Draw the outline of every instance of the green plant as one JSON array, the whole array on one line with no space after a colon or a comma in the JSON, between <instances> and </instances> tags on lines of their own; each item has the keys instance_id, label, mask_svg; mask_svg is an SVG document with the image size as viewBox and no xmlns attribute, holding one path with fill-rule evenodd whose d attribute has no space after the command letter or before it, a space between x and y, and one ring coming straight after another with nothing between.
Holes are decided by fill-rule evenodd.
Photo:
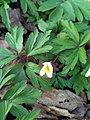
<instances>
[{"instance_id":1,"label":"green plant","mask_svg":"<svg viewBox=\"0 0 90 120\"><path fill-rule=\"evenodd\" d=\"M34 1L28 0L19 0L21 1L13 0L0 0L0 14L2 18L2 21L5 25L8 30L5 36L5 39L9 45L8 49L4 48L0 48L0 89L4 89L2 88L9 83L10 87L4 95L0 104L0 112L2 109L2 115L0 116L0 120L4 120L9 113L16 117L16 120L32 120L39 115L40 110L37 110L30 112L22 105L24 104L34 104L41 95L42 94L39 88L43 87L41 88L48 90L52 90L52 86L58 89L65 89L69 88L74 90L76 94L80 95L80 92L85 91L89 101L90 99L90 77L86 78L85 75L87 71L90 67L90 53L88 52L90 49L90 3L86 0L38 0ZM30 33L25 39L24 34L24 27L20 26L16 26L12 28L10 26L10 22L8 10L9 5L14 2L19 2L22 10L23 14L28 14L28 18L25 18L27 22L37 27L37 29ZM40 77L41 63L50 61L53 65L54 69L53 77L52 77L49 82L46 76L43 77L41 75ZM27 83L28 84L32 87L28 87Z\"/></svg>"}]
</instances>

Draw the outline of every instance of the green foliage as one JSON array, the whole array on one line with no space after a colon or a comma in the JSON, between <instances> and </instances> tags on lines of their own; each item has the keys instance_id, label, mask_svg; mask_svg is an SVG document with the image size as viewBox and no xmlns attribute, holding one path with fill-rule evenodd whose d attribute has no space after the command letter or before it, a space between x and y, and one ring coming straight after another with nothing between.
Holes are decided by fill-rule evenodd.
<instances>
[{"instance_id":1,"label":"green foliage","mask_svg":"<svg viewBox=\"0 0 90 120\"><path fill-rule=\"evenodd\" d=\"M48 51L52 49L52 46L48 45L42 46L49 40L50 36L50 31L48 31L43 34L42 33L38 35L38 31L36 29L35 31L31 33L27 40L25 48L26 48L26 52L27 56L31 56L43 53L50 52Z\"/></svg>"},{"instance_id":2,"label":"green foliage","mask_svg":"<svg viewBox=\"0 0 90 120\"><path fill-rule=\"evenodd\" d=\"M6 118L6 116L9 111L14 115L17 117L22 116L24 116L26 112L26 117L29 113L26 109L21 106L21 104L26 103L35 103L38 97L39 98L41 95L41 91L36 89L28 88L25 87L27 86L25 81L22 81L17 83L9 89L6 93L3 98L3 101L7 101L5 102L0 104L2 107L2 104L6 104L6 106L4 107L6 110L7 111L3 111L1 112L5 112L1 119L3 119L4 115ZM36 117L38 115L39 111L35 112L35 110L32 114L31 112L30 115L32 119ZM7 108L9 109L6 109L8 105L9 106L11 106ZM0 109L2 108L1 106Z\"/></svg>"},{"instance_id":3,"label":"green foliage","mask_svg":"<svg viewBox=\"0 0 90 120\"><path fill-rule=\"evenodd\" d=\"M3 23L5 24L7 29L10 30L10 21L7 9L9 8L9 4L8 6L7 2L4 1L0 8L0 12L2 19Z\"/></svg>"},{"instance_id":4,"label":"green foliage","mask_svg":"<svg viewBox=\"0 0 90 120\"><path fill-rule=\"evenodd\" d=\"M30 0L20 0L21 6L23 12L26 13L28 9L28 7L31 13L31 15L34 15L37 20L39 18L39 14L38 14L36 5Z\"/></svg>"},{"instance_id":5,"label":"green foliage","mask_svg":"<svg viewBox=\"0 0 90 120\"><path fill-rule=\"evenodd\" d=\"M37 88L39 88L39 82L40 84L42 87L42 88L50 90L52 89L51 86L50 82L46 80L45 79L38 76L36 75L39 74L41 68L37 65L31 62L30 62L26 64L26 72L31 81L34 87L35 86Z\"/></svg>"},{"instance_id":6,"label":"green foliage","mask_svg":"<svg viewBox=\"0 0 90 120\"><path fill-rule=\"evenodd\" d=\"M12 106L12 103L9 103L9 101L2 101L0 104L0 112L1 116L0 114L0 120L5 120L6 117Z\"/></svg>"},{"instance_id":7,"label":"green foliage","mask_svg":"<svg viewBox=\"0 0 90 120\"><path fill-rule=\"evenodd\" d=\"M79 92L81 92L85 89L86 89L88 84L87 79L83 76L79 74L75 74L77 75L71 77L69 81L67 82L67 86L71 88L73 88L73 91L74 89L76 93L79 94L81 93Z\"/></svg>"},{"instance_id":8,"label":"green foliage","mask_svg":"<svg viewBox=\"0 0 90 120\"><path fill-rule=\"evenodd\" d=\"M40 112L40 110L36 109L38 110L34 110L33 112L27 114L23 117L21 117L21 116L16 119L17 120L28 120L26 119L32 120L38 117L38 116Z\"/></svg>"},{"instance_id":9,"label":"green foliage","mask_svg":"<svg viewBox=\"0 0 90 120\"><path fill-rule=\"evenodd\" d=\"M14 77L16 76L14 74L7 75L10 70L11 70L11 67L6 67L6 68L4 68L3 70L2 69L0 69L0 90L4 85ZM6 75L7 75L7 76Z\"/></svg>"},{"instance_id":10,"label":"green foliage","mask_svg":"<svg viewBox=\"0 0 90 120\"><path fill-rule=\"evenodd\" d=\"M15 55L9 50L5 48L0 48L0 67L2 67L8 63L9 63L17 57L16 55Z\"/></svg>"},{"instance_id":11,"label":"green foliage","mask_svg":"<svg viewBox=\"0 0 90 120\"><path fill-rule=\"evenodd\" d=\"M5 38L8 43L10 48L16 50L19 54L21 52L23 45L23 32L24 32L22 27L17 27L19 28L15 27L11 30L11 35L8 31L7 33L5 37Z\"/></svg>"},{"instance_id":12,"label":"green foliage","mask_svg":"<svg viewBox=\"0 0 90 120\"><path fill-rule=\"evenodd\" d=\"M0 105L0 120L5 120L8 114L9 113L16 117L16 120L32 120L38 117L40 110L38 109L31 111L24 107L23 104L34 104L41 95L43 93L38 89L41 88L51 91L52 89L51 85L58 89L65 89L69 88L75 91L75 93L79 95L83 91L85 91L89 101L90 99L90 77L86 78L85 75L87 71L90 67L90 54L88 51L90 48L90 3L86 0L38 0L34 1L30 0L19 0L21 1L13 0L0 0L0 14L2 18L2 21L5 25L8 31L5 36L5 39L9 45L8 49L4 48L0 48L0 91L9 83L10 87L3 96ZM19 2L24 16L27 14L27 18L26 22L29 22L33 28L33 25L38 28L31 32L27 30L27 37L22 26L16 26L11 29L8 8L12 3L13 6L14 2ZM49 61L52 63L54 68L53 78L49 79L44 76L40 77L41 63Z\"/></svg>"}]
</instances>

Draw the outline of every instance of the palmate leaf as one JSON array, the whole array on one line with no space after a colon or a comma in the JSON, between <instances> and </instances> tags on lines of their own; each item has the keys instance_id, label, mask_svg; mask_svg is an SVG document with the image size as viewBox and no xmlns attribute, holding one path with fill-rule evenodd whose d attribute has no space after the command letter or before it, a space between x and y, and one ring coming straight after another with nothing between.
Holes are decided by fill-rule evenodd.
<instances>
[{"instance_id":1,"label":"palmate leaf","mask_svg":"<svg viewBox=\"0 0 90 120\"><path fill-rule=\"evenodd\" d=\"M25 103L28 104L28 103L31 104L35 103L40 96L41 96L42 92L40 90L31 88L32 87L26 88L27 85L25 81L22 81L17 83L9 89L5 94L3 98L3 101L9 101L12 106L11 105L10 109L9 109L9 105L8 108L10 111L11 113L12 114L18 118L20 116L24 118L24 116L26 116L30 113L22 106L20 105ZM0 107L0 111L2 111L2 112L4 111L1 110L6 109L4 110L5 111L3 112L7 112L5 110L8 110L4 107L6 107L8 106L5 106L3 105L3 109L2 108L2 107ZM31 114L32 119L33 118L36 117L37 114L34 114L37 112ZM5 114L5 116L3 113L3 117L7 117L6 116L8 112L6 113Z\"/></svg>"},{"instance_id":2,"label":"palmate leaf","mask_svg":"<svg viewBox=\"0 0 90 120\"><path fill-rule=\"evenodd\" d=\"M21 92L23 91L21 90L24 90L26 86L26 82L24 81L20 81L22 82L19 82L10 88L6 93L3 98L3 100L7 100L11 101L14 100L15 97Z\"/></svg>"},{"instance_id":3,"label":"palmate leaf","mask_svg":"<svg viewBox=\"0 0 90 120\"><path fill-rule=\"evenodd\" d=\"M40 68L41 70L40 66L37 65L37 64L30 62L29 61L26 65L26 72L28 76L29 77L31 82L32 82L33 86L35 86L37 89L39 86L39 82L41 86L41 87L48 90L51 90L51 86L50 82L45 80L45 79L38 76L39 73L40 75Z\"/></svg>"},{"instance_id":4,"label":"palmate leaf","mask_svg":"<svg viewBox=\"0 0 90 120\"><path fill-rule=\"evenodd\" d=\"M5 120L6 117L12 106L12 105L13 104L8 101L3 101L1 102L0 103L0 120Z\"/></svg>"},{"instance_id":5,"label":"palmate leaf","mask_svg":"<svg viewBox=\"0 0 90 120\"><path fill-rule=\"evenodd\" d=\"M77 44L79 44L79 34L73 22L70 21L69 23L67 20L62 20L62 25L65 26L63 27L67 29L65 29L68 34L69 37L73 39L73 41Z\"/></svg>"},{"instance_id":6,"label":"palmate leaf","mask_svg":"<svg viewBox=\"0 0 90 120\"><path fill-rule=\"evenodd\" d=\"M10 21L7 9L9 8L9 4L8 6L7 2L4 1L4 4L0 7L1 13L0 12L2 19L3 23L5 24L7 29L10 31Z\"/></svg>"},{"instance_id":7,"label":"palmate leaf","mask_svg":"<svg viewBox=\"0 0 90 120\"><path fill-rule=\"evenodd\" d=\"M23 45L23 36L24 30L22 26L18 27L16 25L13 29L12 27L11 33L7 32L5 38L8 43L10 48L16 50L19 54L21 52Z\"/></svg>"},{"instance_id":8,"label":"palmate leaf","mask_svg":"<svg viewBox=\"0 0 90 120\"><path fill-rule=\"evenodd\" d=\"M12 52L5 48L0 48L0 67L2 67L8 63L9 63L16 58L18 57L12 53Z\"/></svg>"},{"instance_id":9,"label":"palmate leaf","mask_svg":"<svg viewBox=\"0 0 90 120\"><path fill-rule=\"evenodd\" d=\"M52 50L54 54L56 54L65 50L72 49L73 49L77 47L76 43L72 40L65 40L58 38L54 40L53 41L53 49Z\"/></svg>"},{"instance_id":10,"label":"palmate leaf","mask_svg":"<svg viewBox=\"0 0 90 120\"><path fill-rule=\"evenodd\" d=\"M28 88L26 89L22 92L21 92L13 99L13 103L16 104L24 104L22 103L30 104L34 104L41 95L42 93L40 90L31 88Z\"/></svg>"},{"instance_id":11,"label":"palmate leaf","mask_svg":"<svg viewBox=\"0 0 90 120\"><path fill-rule=\"evenodd\" d=\"M26 54L28 55L30 52L30 50L31 52L34 47L34 45L36 41L36 39L38 35L38 30L36 30L30 34L27 40L25 48L26 48Z\"/></svg>"},{"instance_id":12,"label":"palmate leaf","mask_svg":"<svg viewBox=\"0 0 90 120\"><path fill-rule=\"evenodd\" d=\"M45 32L44 34L39 34L38 36L38 31L36 30L32 33L31 33L26 43L25 49L26 51L27 56L31 56L43 53L45 53L52 49L52 46L48 45L47 45L43 47L44 44L49 40L50 36L50 31Z\"/></svg>"},{"instance_id":13,"label":"palmate leaf","mask_svg":"<svg viewBox=\"0 0 90 120\"><path fill-rule=\"evenodd\" d=\"M3 98L3 100L8 100L12 102L14 106L16 104L31 103L35 103L36 101L41 95L42 94L40 90L36 89L28 88L26 88L27 85L25 81L22 81L17 83L9 89L6 93Z\"/></svg>"},{"instance_id":14,"label":"palmate leaf","mask_svg":"<svg viewBox=\"0 0 90 120\"><path fill-rule=\"evenodd\" d=\"M79 74L76 75L71 77L69 81L68 79L67 86L74 89L72 90L75 90L76 94L80 94L80 92L81 92L85 89L86 89L88 84L87 79L83 76Z\"/></svg>"},{"instance_id":15,"label":"palmate leaf","mask_svg":"<svg viewBox=\"0 0 90 120\"><path fill-rule=\"evenodd\" d=\"M58 89L62 88L62 89L67 86L66 83L65 79L59 76L56 78L58 79L54 78L56 79L54 85L54 87Z\"/></svg>"}]
</instances>

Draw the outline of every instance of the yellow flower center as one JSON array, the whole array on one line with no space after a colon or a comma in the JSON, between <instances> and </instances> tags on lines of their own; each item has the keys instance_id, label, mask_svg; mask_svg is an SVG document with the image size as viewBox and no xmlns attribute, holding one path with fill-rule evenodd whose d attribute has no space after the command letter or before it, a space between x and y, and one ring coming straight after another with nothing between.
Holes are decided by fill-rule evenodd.
<instances>
[{"instance_id":1,"label":"yellow flower center","mask_svg":"<svg viewBox=\"0 0 90 120\"><path fill-rule=\"evenodd\" d=\"M44 71L50 73L48 72L52 72L51 71L48 65L47 65L45 69L44 70Z\"/></svg>"}]
</instances>

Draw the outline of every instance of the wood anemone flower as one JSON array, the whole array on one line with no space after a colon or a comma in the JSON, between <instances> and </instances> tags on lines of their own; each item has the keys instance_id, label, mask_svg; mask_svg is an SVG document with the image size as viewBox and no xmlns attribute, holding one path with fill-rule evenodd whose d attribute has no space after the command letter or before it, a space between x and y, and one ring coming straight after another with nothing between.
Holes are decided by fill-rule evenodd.
<instances>
[{"instance_id":1,"label":"wood anemone flower","mask_svg":"<svg viewBox=\"0 0 90 120\"><path fill-rule=\"evenodd\" d=\"M89 77L90 75L90 67L85 75L87 77Z\"/></svg>"},{"instance_id":2,"label":"wood anemone flower","mask_svg":"<svg viewBox=\"0 0 90 120\"><path fill-rule=\"evenodd\" d=\"M52 78L53 71L53 67L51 63L52 62L44 62L43 65L42 69L40 71L40 76L43 76L46 72L47 77Z\"/></svg>"}]
</instances>

